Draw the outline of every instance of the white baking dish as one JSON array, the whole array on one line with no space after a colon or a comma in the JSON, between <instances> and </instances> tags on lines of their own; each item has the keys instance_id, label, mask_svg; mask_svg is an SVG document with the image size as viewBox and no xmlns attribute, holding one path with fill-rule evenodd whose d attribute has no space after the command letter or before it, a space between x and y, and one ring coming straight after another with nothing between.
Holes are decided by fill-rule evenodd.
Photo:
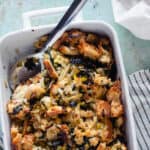
<instances>
[{"instance_id":1,"label":"white baking dish","mask_svg":"<svg viewBox=\"0 0 150 150\"><path fill-rule=\"evenodd\" d=\"M13 64L16 59L32 52L31 48L33 44L33 42L39 38L42 35L49 33L53 27L53 26L49 25L49 26L38 27L30 29L21 30L16 32L11 33L2 38L0 42L0 83L1 81L0 88L0 107L2 123L3 138L4 144L4 148L5 150L9 150L11 149L10 142L10 132L9 119L6 110L6 105L10 97L11 92L10 91L8 87L7 88L6 83L9 73L10 65ZM85 31L94 32L100 34L106 34L110 39L112 43L113 48L117 66L118 74L118 78L122 79L121 80L122 86L122 100L125 108L126 122L126 136L129 150L137 150L136 136L132 110L131 107L131 101L129 95L126 76L122 58L119 44L118 39L116 33L112 27L106 23L99 21L81 21L83 22L79 22L73 23L66 28L68 29L77 28ZM19 54L18 52L19 49Z\"/></svg>"}]
</instances>

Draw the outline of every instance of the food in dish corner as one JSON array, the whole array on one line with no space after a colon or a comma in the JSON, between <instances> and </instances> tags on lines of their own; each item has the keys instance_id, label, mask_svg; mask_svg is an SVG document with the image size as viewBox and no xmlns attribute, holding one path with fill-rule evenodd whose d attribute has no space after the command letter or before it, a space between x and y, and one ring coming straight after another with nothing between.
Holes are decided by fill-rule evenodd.
<instances>
[{"instance_id":1,"label":"food in dish corner","mask_svg":"<svg viewBox=\"0 0 150 150\"><path fill-rule=\"evenodd\" d=\"M121 91L120 80L116 78L115 60L114 62L113 52L110 40L107 37L74 29L64 33L44 55L43 63L46 68L35 76L20 84L16 87L7 105L7 109L11 122L11 133L12 149L17 150L73 150L119 150L127 150L124 128L125 121L124 116L124 108L121 99ZM43 46L43 44L47 39L46 35L35 43L36 48L39 49Z\"/></svg>"}]
</instances>

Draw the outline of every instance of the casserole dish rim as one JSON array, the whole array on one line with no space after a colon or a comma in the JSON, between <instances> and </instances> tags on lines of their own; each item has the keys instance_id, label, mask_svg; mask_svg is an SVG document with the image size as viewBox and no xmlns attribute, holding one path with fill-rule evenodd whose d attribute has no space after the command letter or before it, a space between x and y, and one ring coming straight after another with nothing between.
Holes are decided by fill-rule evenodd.
<instances>
[{"instance_id":1,"label":"casserole dish rim","mask_svg":"<svg viewBox=\"0 0 150 150\"><path fill-rule=\"evenodd\" d=\"M128 88L126 75L121 54L119 43L116 32L115 31L111 25L102 21L95 21L91 20L93 21L81 21L73 23L67 26L66 25L66 29L77 28L79 27L71 27L74 26L87 25L89 24L94 26L95 25L103 26L109 29L113 37L113 40L115 41L110 41L115 45L115 49L114 46L113 47L114 51L113 52L116 62L117 69L119 72L121 79L122 93L124 94L125 100L122 101L126 101L127 105L128 108L125 108L126 115L129 114L127 121L129 121L129 124L125 126L130 126L133 128L131 129L127 129L132 131L128 132L131 135L126 135L126 138L131 137L129 138L133 141L128 141L128 148L130 148L132 150L136 150L137 148L137 143L136 138L135 127L134 123L133 114L131 106L131 102ZM48 25L36 27L34 27L27 29L20 30L13 32L9 33L0 39L0 47L4 40L5 40L10 36L15 36L18 34L23 34L27 32L29 32L29 34L34 30L37 32L43 29L50 30L53 28L54 24L52 25ZM2 132L5 133L5 122L4 113L8 113L4 110L4 107L2 95L1 96L0 106L1 110L2 118L1 117L2 123ZM4 137L4 148L7 148L6 150L8 149L8 141L5 134ZM1 80L0 90L3 94L2 86L3 82L1 76L0 80ZM1 58L0 56L0 61L2 65L2 62ZM3 69L1 65L0 68L1 69ZM84 30L87 31L88 33L88 30ZM0 52L1 54L1 50ZM119 67L119 71L118 69ZM132 146L131 144L132 142ZM109 38L109 35L108 36ZM126 132L127 134L127 131Z\"/></svg>"}]
</instances>

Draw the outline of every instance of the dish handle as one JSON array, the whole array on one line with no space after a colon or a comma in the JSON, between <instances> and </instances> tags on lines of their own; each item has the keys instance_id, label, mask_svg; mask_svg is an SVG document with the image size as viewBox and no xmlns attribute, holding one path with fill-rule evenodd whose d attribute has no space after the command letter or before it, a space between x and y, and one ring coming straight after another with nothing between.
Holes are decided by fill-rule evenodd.
<instances>
[{"instance_id":1,"label":"dish handle","mask_svg":"<svg viewBox=\"0 0 150 150\"><path fill-rule=\"evenodd\" d=\"M51 8L36 10L31 11L23 13L22 17L23 19L23 27L24 29L31 28L32 26L31 22L31 18L34 17L41 16L49 14L54 16L55 15L66 13L64 12L69 8L67 7L57 7L55 8ZM83 20L82 17L82 11L75 17L74 21L79 21Z\"/></svg>"}]
</instances>

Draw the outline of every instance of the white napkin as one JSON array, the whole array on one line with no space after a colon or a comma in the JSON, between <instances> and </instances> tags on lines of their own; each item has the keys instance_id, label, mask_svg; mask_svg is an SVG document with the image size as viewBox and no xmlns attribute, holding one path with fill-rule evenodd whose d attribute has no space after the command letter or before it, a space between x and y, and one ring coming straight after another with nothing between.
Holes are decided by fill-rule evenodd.
<instances>
[{"instance_id":1,"label":"white napkin","mask_svg":"<svg viewBox=\"0 0 150 150\"><path fill-rule=\"evenodd\" d=\"M112 0L112 4L115 21L119 24L126 28L136 36L136 37L147 40L150 40L150 0Z\"/></svg>"}]
</instances>

